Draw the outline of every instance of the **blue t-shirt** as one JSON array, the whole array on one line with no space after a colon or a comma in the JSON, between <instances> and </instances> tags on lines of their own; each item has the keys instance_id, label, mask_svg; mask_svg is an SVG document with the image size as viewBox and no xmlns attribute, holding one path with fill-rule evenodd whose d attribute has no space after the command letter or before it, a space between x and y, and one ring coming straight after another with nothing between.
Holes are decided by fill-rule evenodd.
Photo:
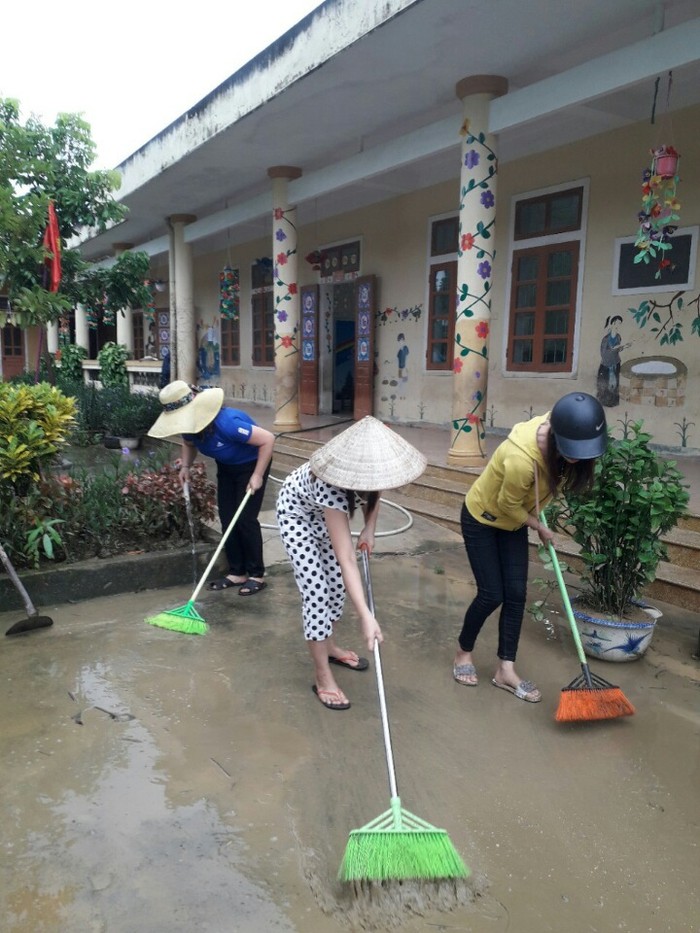
<instances>
[{"instance_id":1,"label":"blue t-shirt","mask_svg":"<svg viewBox=\"0 0 700 933\"><path fill-rule=\"evenodd\" d=\"M256 460L258 456L258 447L250 445L250 439L255 422L247 413L236 409L223 407L212 422L199 434L182 434L183 438L194 445L201 454L212 457L215 461L228 465L240 465Z\"/></svg>"}]
</instances>

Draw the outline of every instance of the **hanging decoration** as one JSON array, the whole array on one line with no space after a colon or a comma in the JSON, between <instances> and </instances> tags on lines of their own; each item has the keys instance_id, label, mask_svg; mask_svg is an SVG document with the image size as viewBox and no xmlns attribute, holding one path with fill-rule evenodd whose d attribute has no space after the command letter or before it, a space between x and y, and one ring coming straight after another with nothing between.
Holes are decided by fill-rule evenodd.
<instances>
[{"instance_id":1,"label":"hanging decoration","mask_svg":"<svg viewBox=\"0 0 700 933\"><path fill-rule=\"evenodd\" d=\"M149 294L149 299L143 311L144 323L146 327L151 324L155 324L156 318L156 295L158 290L155 281L147 280L144 282Z\"/></svg>"},{"instance_id":2,"label":"hanging decoration","mask_svg":"<svg viewBox=\"0 0 700 933\"><path fill-rule=\"evenodd\" d=\"M314 250L305 256L305 260L310 264L313 270L320 271L327 253L319 250Z\"/></svg>"},{"instance_id":3,"label":"hanging decoration","mask_svg":"<svg viewBox=\"0 0 700 933\"><path fill-rule=\"evenodd\" d=\"M102 315L103 323L107 326L116 326L116 313L114 308L109 303L108 296L105 294L103 298Z\"/></svg>"},{"instance_id":4,"label":"hanging decoration","mask_svg":"<svg viewBox=\"0 0 700 933\"><path fill-rule=\"evenodd\" d=\"M94 304L90 306L86 307L86 318L89 329L93 330L97 330L100 316L100 308Z\"/></svg>"},{"instance_id":5,"label":"hanging decoration","mask_svg":"<svg viewBox=\"0 0 700 933\"><path fill-rule=\"evenodd\" d=\"M633 262L648 264L653 261L657 264L656 279L660 279L663 271L673 265L668 253L672 250L671 236L676 232L680 218L680 203L677 198L678 174L680 155L671 143L661 143L649 150L651 158L649 167L645 168L642 175L642 208L638 215L639 226L635 242L637 253ZM657 77L652 110L652 124L654 119L659 80ZM667 108L672 84L672 72L668 74Z\"/></svg>"},{"instance_id":6,"label":"hanging decoration","mask_svg":"<svg viewBox=\"0 0 700 933\"><path fill-rule=\"evenodd\" d=\"M219 274L219 289L220 293L219 306L220 313L223 318L236 322L239 318L240 299L239 290L240 286L239 279L239 269L233 269L230 265L226 265Z\"/></svg>"}]
</instances>

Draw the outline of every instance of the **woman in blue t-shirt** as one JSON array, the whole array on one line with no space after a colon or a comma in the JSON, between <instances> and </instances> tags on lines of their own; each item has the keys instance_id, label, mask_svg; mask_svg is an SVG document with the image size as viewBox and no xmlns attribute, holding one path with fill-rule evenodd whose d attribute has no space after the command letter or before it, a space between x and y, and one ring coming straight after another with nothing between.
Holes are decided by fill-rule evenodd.
<instances>
[{"instance_id":1,"label":"woman in blue t-shirt","mask_svg":"<svg viewBox=\"0 0 700 933\"><path fill-rule=\"evenodd\" d=\"M178 379L164 387L159 395L163 411L148 433L152 436L162 438L180 434L182 439L180 480L183 484L189 481L190 468L198 453L211 457L217 463L217 502L222 531L228 527L247 490L253 493L226 541L224 548L229 566L229 573L209 585L212 590L220 590L236 586L240 595L252 595L265 588L262 534L258 518L269 473L275 437L272 433L257 425L245 411L223 407L224 392L221 388L197 389Z\"/></svg>"}]
</instances>

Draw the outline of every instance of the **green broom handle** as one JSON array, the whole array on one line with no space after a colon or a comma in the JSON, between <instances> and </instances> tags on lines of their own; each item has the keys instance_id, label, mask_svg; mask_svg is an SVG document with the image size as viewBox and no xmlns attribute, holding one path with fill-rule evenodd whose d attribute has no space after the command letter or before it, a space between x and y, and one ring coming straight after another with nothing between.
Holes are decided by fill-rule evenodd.
<instances>
[{"instance_id":1,"label":"green broom handle","mask_svg":"<svg viewBox=\"0 0 700 933\"><path fill-rule=\"evenodd\" d=\"M222 537L209 563L191 597L190 602L194 603L208 576L236 523L252 494L252 490L248 488L237 510Z\"/></svg>"},{"instance_id":2,"label":"green broom handle","mask_svg":"<svg viewBox=\"0 0 700 933\"><path fill-rule=\"evenodd\" d=\"M379 698L389 782L392 803L399 800L395 771L384 687L379 642L375 639L373 649L375 668ZM362 544L360 548L367 594L368 605L373 615L375 615L374 601L369 566L368 549L366 544ZM392 806L395 821L397 817L396 808Z\"/></svg>"},{"instance_id":3,"label":"green broom handle","mask_svg":"<svg viewBox=\"0 0 700 933\"><path fill-rule=\"evenodd\" d=\"M562 598L575 644L579 660L582 666L583 672L589 686L591 686L591 679L583 648L570 601L558 559L551 541L547 541L547 546ZM547 528L549 528L546 519L544 511L540 511L540 522Z\"/></svg>"}]
</instances>

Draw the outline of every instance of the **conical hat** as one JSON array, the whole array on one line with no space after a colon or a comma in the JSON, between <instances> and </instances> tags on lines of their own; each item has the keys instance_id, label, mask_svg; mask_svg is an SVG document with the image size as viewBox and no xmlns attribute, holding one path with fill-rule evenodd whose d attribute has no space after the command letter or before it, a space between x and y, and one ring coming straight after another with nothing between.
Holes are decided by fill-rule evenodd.
<instances>
[{"instance_id":1,"label":"conical hat","mask_svg":"<svg viewBox=\"0 0 700 933\"><path fill-rule=\"evenodd\" d=\"M367 416L339 434L316 451L310 458L310 468L315 475L329 484L342 488L363 491L385 490L405 485L413 481L424 472L427 465L426 457L397 433L372 416Z\"/></svg>"}]
</instances>

